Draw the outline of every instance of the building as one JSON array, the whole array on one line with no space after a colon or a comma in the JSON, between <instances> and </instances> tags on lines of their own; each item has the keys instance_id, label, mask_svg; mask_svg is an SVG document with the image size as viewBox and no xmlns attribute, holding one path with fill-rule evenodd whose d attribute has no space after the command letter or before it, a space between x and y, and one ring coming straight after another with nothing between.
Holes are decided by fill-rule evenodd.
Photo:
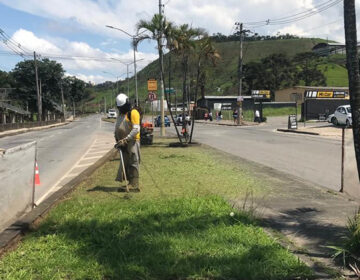
<instances>
[{"instance_id":1,"label":"building","mask_svg":"<svg viewBox=\"0 0 360 280\"><path fill-rule=\"evenodd\" d=\"M238 96L205 96L205 97L198 100L196 105L200 108L208 109L210 111L214 110L219 111L221 110L226 111L231 111L235 109L236 109ZM253 108L254 101L251 96L243 96L244 101L243 102L243 108L244 110Z\"/></svg>"},{"instance_id":2,"label":"building","mask_svg":"<svg viewBox=\"0 0 360 280\"><path fill-rule=\"evenodd\" d=\"M323 87L299 86L295 86L295 87L279 90L275 92L275 102L294 102L296 96L298 104L302 104L304 101L304 95L305 91L342 91L349 92L349 91L348 87Z\"/></svg>"}]
</instances>

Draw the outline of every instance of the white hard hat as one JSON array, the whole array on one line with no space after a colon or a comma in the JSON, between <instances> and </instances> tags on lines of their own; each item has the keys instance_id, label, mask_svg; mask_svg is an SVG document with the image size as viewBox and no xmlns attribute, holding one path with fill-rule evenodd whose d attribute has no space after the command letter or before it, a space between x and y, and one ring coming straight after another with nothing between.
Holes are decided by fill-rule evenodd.
<instances>
[{"instance_id":1,"label":"white hard hat","mask_svg":"<svg viewBox=\"0 0 360 280\"><path fill-rule=\"evenodd\" d=\"M128 99L127 95L126 95L122 93L121 93L117 95L116 100L117 107L120 107L126 104Z\"/></svg>"}]
</instances>

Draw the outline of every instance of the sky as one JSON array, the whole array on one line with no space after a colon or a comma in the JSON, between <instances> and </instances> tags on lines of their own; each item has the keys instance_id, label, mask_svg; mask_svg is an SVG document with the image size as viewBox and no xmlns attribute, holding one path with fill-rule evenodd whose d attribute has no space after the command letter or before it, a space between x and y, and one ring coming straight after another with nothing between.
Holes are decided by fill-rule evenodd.
<instances>
[{"instance_id":1,"label":"sky","mask_svg":"<svg viewBox=\"0 0 360 280\"><path fill-rule=\"evenodd\" d=\"M159 0L0 0L0 28L15 43L30 54L35 51L42 57L51 57L62 63L68 75L74 75L87 82L100 83L108 80L113 81L126 78L127 68L125 64L133 62L133 53L130 37L120 31L107 28L106 25L118 27L134 35L136 31L136 23L141 19L150 20L153 14L159 11ZM236 22L243 22L245 28L262 35L270 35L290 33L304 37L318 37L344 43L343 10L342 1L328 9L299 21L291 22L295 18L318 7L316 11L320 9L319 5L330 4L336 0L194 0L163 0L165 16L177 24L188 23L195 27L201 27L205 29L211 34L219 32L229 36L234 30ZM18 62L24 59L9 48L17 49L8 42L3 40L0 44L0 71L11 71ZM137 70L141 69L158 57L154 42L145 41L140 44L136 56L139 60ZM280 25L275 24L277 20L288 16ZM131 77L134 71L133 65L129 65L129 72ZM359 6L360 0L356 0L357 13L360 12ZM265 24L252 24L252 22L265 22Z\"/></svg>"}]
</instances>

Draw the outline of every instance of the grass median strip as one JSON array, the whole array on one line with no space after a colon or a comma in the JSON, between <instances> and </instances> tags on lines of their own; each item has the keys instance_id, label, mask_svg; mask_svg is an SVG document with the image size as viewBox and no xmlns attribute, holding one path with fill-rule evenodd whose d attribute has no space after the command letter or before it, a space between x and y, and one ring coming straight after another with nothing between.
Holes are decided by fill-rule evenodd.
<instances>
[{"instance_id":1,"label":"grass median strip","mask_svg":"<svg viewBox=\"0 0 360 280\"><path fill-rule=\"evenodd\" d=\"M273 239L267 236L250 213L235 211L226 200L244 194L250 190L256 195L261 195L263 184L252 177L247 170L234 165L231 161L227 161L203 147L175 148L168 148L168 140L161 139L152 146L142 148L141 182L143 189L141 193L133 194L118 193L114 179L118 164L118 159L108 162L50 212L48 216L34 231L27 235L16 250L5 255L0 261L0 279L294 279L305 279L312 275L308 268Z\"/></svg>"}]
</instances>

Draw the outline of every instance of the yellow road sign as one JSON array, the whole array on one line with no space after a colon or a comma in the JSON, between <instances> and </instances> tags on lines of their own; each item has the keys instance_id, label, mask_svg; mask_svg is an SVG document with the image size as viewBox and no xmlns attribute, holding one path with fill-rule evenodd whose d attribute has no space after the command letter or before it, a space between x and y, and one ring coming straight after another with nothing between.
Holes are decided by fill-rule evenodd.
<instances>
[{"instance_id":1,"label":"yellow road sign","mask_svg":"<svg viewBox=\"0 0 360 280\"><path fill-rule=\"evenodd\" d=\"M157 91L157 80L155 79L148 79L148 84L147 82L148 86L148 91Z\"/></svg>"}]
</instances>

